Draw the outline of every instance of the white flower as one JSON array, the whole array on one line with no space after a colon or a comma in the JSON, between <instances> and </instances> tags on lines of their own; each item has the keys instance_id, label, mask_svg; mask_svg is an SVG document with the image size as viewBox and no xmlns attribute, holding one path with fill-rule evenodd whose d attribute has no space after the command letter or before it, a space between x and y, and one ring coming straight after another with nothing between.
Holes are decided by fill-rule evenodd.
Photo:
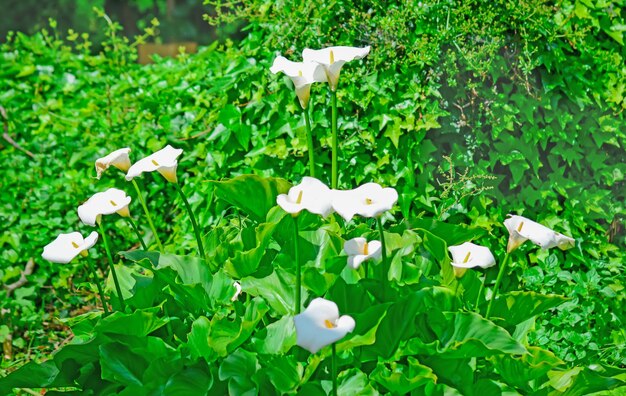
<instances>
[{"instance_id":1,"label":"white flower","mask_svg":"<svg viewBox=\"0 0 626 396\"><path fill-rule=\"evenodd\" d=\"M103 192L96 193L84 203L78 207L78 215L82 222L93 227L100 221L101 215L106 215L116 213L124 217L130 217L128 206L131 201L131 197L127 196L124 191L115 188L111 188Z\"/></svg>"},{"instance_id":2,"label":"white flower","mask_svg":"<svg viewBox=\"0 0 626 396\"><path fill-rule=\"evenodd\" d=\"M346 221L350 221L355 214L365 217L378 217L383 213L391 209L398 199L398 194L394 188L382 188L378 183L367 183L353 190L332 190L332 206L335 211L343 217Z\"/></svg>"},{"instance_id":3,"label":"white flower","mask_svg":"<svg viewBox=\"0 0 626 396\"><path fill-rule=\"evenodd\" d=\"M343 248L345 253L348 254L348 265L354 269L358 269L363 262L370 259L380 259L382 252L381 246L382 246L380 241L375 240L367 242L366 238L358 237L346 241Z\"/></svg>"},{"instance_id":4,"label":"white flower","mask_svg":"<svg viewBox=\"0 0 626 396\"><path fill-rule=\"evenodd\" d=\"M239 282L235 281L233 284L234 289L235 287L235 292L231 300L233 302L237 300L242 291L242 288Z\"/></svg>"},{"instance_id":5,"label":"white flower","mask_svg":"<svg viewBox=\"0 0 626 396\"><path fill-rule=\"evenodd\" d=\"M326 76L323 67L317 63L313 62L294 62L289 60L282 56L278 56L274 61L270 71L275 74L281 71L291 79L295 87L296 92L302 108L305 109L308 105L310 97L310 88L312 83L317 82L326 82Z\"/></svg>"},{"instance_id":6,"label":"white flower","mask_svg":"<svg viewBox=\"0 0 626 396\"><path fill-rule=\"evenodd\" d=\"M292 187L287 194L282 194L278 195L276 200L278 205L285 211L294 215L298 214L301 210L305 209L312 213L321 215L325 217L332 213L332 207L330 199L331 195L330 189L323 183L316 178L308 177L304 177L299 185Z\"/></svg>"},{"instance_id":7,"label":"white flower","mask_svg":"<svg viewBox=\"0 0 626 396\"><path fill-rule=\"evenodd\" d=\"M138 161L129 168L125 179L129 181L145 172L150 172L157 171L166 178L169 182L176 183L177 181L176 171L177 167L177 158L182 154L183 150L181 149L176 149L169 145L166 146L166 147Z\"/></svg>"},{"instance_id":8,"label":"white flower","mask_svg":"<svg viewBox=\"0 0 626 396\"><path fill-rule=\"evenodd\" d=\"M97 179L100 179L103 172L111 166L113 166L122 171L127 172L131 165L128 153L131 151L130 148L122 148L111 153L104 157L97 159L95 163L95 166L97 174Z\"/></svg>"},{"instance_id":9,"label":"white flower","mask_svg":"<svg viewBox=\"0 0 626 396\"><path fill-rule=\"evenodd\" d=\"M88 253L87 250L95 244L98 238L98 233L94 231L87 238L83 238L79 232L75 232L64 234L59 234L55 240L44 247L42 258L51 262L58 263L68 263L79 254L87 257Z\"/></svg>"},{"instance_id":10,"label":"white flower","mask_svg":"<svg viewBox=\"0 0 626 396\"><path fill-rule=\"evenodd\" d=\"M448 249L452 255L452 260L451 264L454 268L455 275L458 277L462 277L467 269L476 267L487 268L491 267L495 265L495 259L490 250L486 247L474 244L469 242L466 242L460 245L450 246Z\"/></svg>"},{"instance_id":11,"label":"white flower","mask_svg":"<svg viewBox=\"0 0 626 396\"><path fill-rule=\"evenodd\" d=\"M549 249L555 247L564 250L571 248L575 246L575 240L552 230L545 226L521 216L513 215L509 215L510 217L505 220L504 223L510 235L507 247L507 252L511 252L521 245L525 240L530 240L537 245L544 249Z\"/></svg>"},{"instance_id":12,"label":"white flower","mask_svg":"<svg viewBox=\"0 0 626 396\"><path fill-rule=\"evenodd\" d=\"M326 75L326 80L329 84L332 91L336 90L341 69L345 63L356 59L363 59L370 51L370 46L361 48L344 46L336 46L318 50L314 50L306 48L303 52L303 58L304 62L315 62L321 65Z\"/></svg>"},{"instance_id":13,"label":"white flower","mask_svg":"<svg viewBox=\"0 0 626 396\"><path fill-rule=\"evenodd\" d=\"M322 298L315 298L309 305L306 310L294 317L297 339L296 344L306 349L312 353L316 353L320 349L337 341L344 337L347 333L352 332L355 326L355 322L353 318L347 315L339 317L339 313L337 305L333 302Z\"/></svg>"}]
</instances>

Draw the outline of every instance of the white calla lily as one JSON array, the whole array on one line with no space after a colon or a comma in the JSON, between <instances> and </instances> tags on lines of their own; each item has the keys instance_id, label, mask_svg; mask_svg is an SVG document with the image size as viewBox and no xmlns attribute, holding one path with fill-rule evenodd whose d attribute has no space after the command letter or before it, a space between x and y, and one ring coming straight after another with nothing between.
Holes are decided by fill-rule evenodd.
<instances>
[{"instance_id":1,"label":"white calla lily","mask_svg":"<svg viewBox=\"0 0 626 396\"><path fill-rule=\"evenodd\" d=\"M87 250L95 245L98 239L98 233L94 231L85 239L79 232L65 233L59 234L56 239L44 247L42 258L51 262L58 263L68 263L78 255L86 256L88 255Z\"/></svg>"},{"instance_id":2,"label":"white calla lily","mask_svg":"<svg viewBox=\"0 0 626 396\"><path fill-rule=\"evenodd\" d=\"M319 64L315 62L294 62L289 60L282 56L278 56L274 61L270 71L275 74L282 72L291 79L295 87L296 94L303 109L307 108L310 98L310 86L315 82L326 82L326 76L323 67Z\"/></svg>"},{"instance_id":3,"label":"white calla lily","mask_svg":"<svg viewBox=\"0 0 626 396\"><path fill-rule=\"evenodd\" d=\"M384 188L376 183L367 183L353 190L332 190L332 208L347 221L351 220L353 216L357 214L364 217L378 217L385 212L391 209L398 199L398 195L395 189L390 187Z\"/></svg>"},{"instance_id":4,"label":"white calla lily","mask_svg":"<svg viewBox=\"0 0 626 396\"><path fill-rule=\"evenodd\" d=\"M511 252L516 249L527 240L531 240L535 244L544 249L548 249L556 247L562 250L566 250L575 246L575 240L562 234L558 233L547 227L522 216L514 215L508 215L511 216L503 222L509 233L509 239L507 247L507 252Z\"/></svg>"},{"instance_id":5,"label":"white calla lily","mask_svg":"<svg viewBox=\"0 0 626 396\"><path fill-rule=\"evenodd\" d=\"M183 150L174 148L168 144L166 147L138 161L129 168L125 179L129 181L145 172L150 172L157 171L162 175L170 182L177 183L176 168L177 170L177 158L182 154Z\"/></svg>"},{"instance_id":6,"label":"white calla lily","mask_svg":"<svg viewBox=\"0 0 626 396\"><path fill-rule=\"evenodd\" d=\"M242 288L240 283L236 281L233 284L234 289L235 287L235 292L231 300L233 302L237 300L242 291Z\"/></svg>"},{"instance_id":7,"label":"white calla lily","mask_svg":"<svg viewBox=\"0 0 626 396\"><path fill-rule=\"evenodd\" d=\"M487 268L491 267L496 264L495 259L489 248L468 242L466 242L460 245L450 246L448 249L452 255L452 260L451 264L454 268L455 276L459 278L463 276L468 268L476 268L474 267Z\"/></svg>"},{"instance_id":8,"label":"white calla lily","mask_svg":"<svg viewBox=\"0 0 626 396\"><path fill-rule=\"evenodd\" d=\"M131 166L131 163L129 157L130 148L122 148L111 153L104 157L97 159L95 163L95 166L97 174L97 179L100 179L103 172L107 170L111 165L122 171L126 173Z\"/></svg>"},{"instance_id":9,"label":"white calla lily","mask_svg":"<svg viewBox=\"0 0 626 396\"><path fill-rule=\"evenodd\" d=\"M382 252L382 245L380 241L375 240L368 242L364 237L358 237L345 241L343 249L348 256L348 260L347 262L350 267L357 270L363 262L367 260L373 259L377 260L381 258Z\"/></svg>"},{"instance_id":10,"label":"white calla lily","mask_svg":"<svg viewBox=\"0 0 626 396\"><path fill-rule=\"evenodd\" d=\"M315 353L322 348L335 342L343 338L347 333L352 332L355 326L355 322L352 317L345 315L340 317L337 305L333 302L322 298L315 298L309 305L306 310L294 317L297 339L296 344L309 351Z\"/></svg>"},{"instance_id":11,"label":"white calla lily","mask_svg":"<svg viewBox=\"0 0 626 396\"><path fill-rule=\"evenodd\" d=\"M276 200L278 205L287 212L295 216L303 209L308 210L309 212L327 217L332 212L331 195L330 189L323 183L317 179L307 176L302 179L301 183L291 188L287 194L282 194L278 195Z\"/></svg>"},{"instance_id":12,"label":"white calla lily","mask_svg":"<svg viewBox=\"0 0 626 396\"><path fill-rule=\"evenodd\" d=\"M99 222L102 215L106 215L116 213L123 217L130 217L130 213L128 207L131 201L131 197L127 196L124 191L115 188L111 188L103 192L96 193L84 203L78 207L78 215L82 222L87 225L94 226Z\"/></svg>"},{"instance_id":13,"label":"white calla lily","mask_svg":"<svg viewBox=\"0 0 626 396\"><path fill-rule=\"evenodd\" d=\"M357 59L361 59L370 53L370 46L363 47L335 46L317 50L306 48L303 52L303 58L304 62L315 62L321 65L326 75L326 80L329 84L332 91L335 91L337 87L341 69L345 63Z\"/></svg>"}]
</instances>

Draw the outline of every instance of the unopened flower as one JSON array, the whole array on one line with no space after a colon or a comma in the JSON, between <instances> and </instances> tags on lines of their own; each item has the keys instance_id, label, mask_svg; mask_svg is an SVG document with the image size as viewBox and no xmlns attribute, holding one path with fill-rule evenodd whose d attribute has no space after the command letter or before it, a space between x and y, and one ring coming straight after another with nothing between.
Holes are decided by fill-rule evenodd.
<instances>
[{"instance_id":1,"label":"unopened flower","mask_svg":"<svg viewBox=\"0 0 626 396\"><path fill-rule=\"evenodd\" d=\"M115 188L111 188L103 192L96 193L83 204L78 207L78 215L82 222L93 227L99 222L102 215L117 213L121 216L126 217L130 217L128 206L131 201L131 197L127 196L124 191Z\"/></svg>"},{"instance_id":2,"label":"unopened flower","mask_svg":"<svg viewBox=\"0 0 626 396\"><path fill-rule=\"evenodd\" d=\"M98 238L98 233L94 231L85 239L79 232L75 232L63 234L59 234L56 239L44 247L42 258L51 262L58 263L68 263L78 255L87 256L88 254L87 250L95 244Z\"/></svg>"},{"instance_id":3,"label":"unopened flower","mask_svg":"<svg viewBox=\"0 0 626 396\"><path fill-rule=\"evenodd\" d=\"M234 289L235 287L235 292L231 300L233 302L237 300L242 291L242 288L239 282L235 281L233 284Z\"/></svg>"},{"instance_id":4,"label":"unopened flower","mask_svg":"<svg viewBox=\"0 0 626 396\"><path fill-rule=\"evenodd\" d=\"M129 181L145 172L150 172L157 171L162 175L170 182L177 183L176 169L178 164L177 159L182 153L183 149L176 149L169 145L166 146L166 147L138 161L134 164L128 170L126 177Z\"/></svg>"},{"instance_id":5,"label":"unopened flower","mask_svg":"<svg viewBox=\"0 0 626 396\"><path fill-rule=\"evenodd\" d=\"M274 61L270 71L275 74L281 72L288 76L292 81L295 87L296 92L302 108L305 109L308 105L310 97L310 88L312 83L317 82L326 82L326 76L323 67L317 63L313 62L294 62L289 60L282 56L278 56Z\"/></svg>"},{"instance_id":6,"label":"unopened flower","mask_svg":"<svg viewBox=\"0 0 626 396\"><path fill-rule=\"evenodd\" d=\"M131 165L129 157L130 148L122 148L111 153L104 157L97 159L95 163L96 173L99 180L103 172L111 166L113 166L122 171L127 172Z\"/></svg>"},{"instance_id":7,"label":"unopened flower","mask_svg":"<svg viewBox=\"0 0 626 396\"><path fill-rule=\"evenodd\" d=\"M337 341L344 337L347 333L352 332L355 326L355 322L352 317L345 315L340 317L337 305L333 302L322 298L315 298L309 305L306 310L294 317L297 339L296 344L306 349L312 353L316 353L320 349Z\"/></svg>"},{"instance_id":8,"label":"unopened flower","mask_svg":"<svg viewBox=\"0 0 626 396\"><path fill-rule=\"evenodd\" d=\"M487 268L491 267L495 265L495 259L490 250L486 247L474 244L469 242L466 242L460 245L450 246L448 249L452 255L452 260L451 264L454 268L455 276L459 278L463 276L468 268L472 268L476 267Z\"/></svg>"},{"instance_id":9,"label":"unopened flower","mask_svg":"<svg viewBox=\"0 0 626 396\"><path fill-rule=\"evenodd\" d=\"M367 260L373 259L377 260L380 259L382 252L381 242L376 240L368 242L366 238L358 237L346 241L343 248L345 253L348 254L348 265L354 269L358 269L363 262Z\"/></svg>"},{"instance_id":10,"label":"unopened flower","mask_svg":"<svg viewBox=\"0 0 626 396\"><path fill-rule=\"evenodd\" d=\"M362 48L343 46L336 46L318 50L314 50L306 48L303 52L303 56L304 62L315 62L321 65L326 75L326 80L329 84L332 91L336 90L341 69L345 63L356 59L363 59L370 51L370 45Z\"/></svg>"},{"instance_id":11,"label":"unopened flower","mask_svg":"<svg viewBox=\"0 0 626 396\"><path fill-rule=\"evenodd\" d=\"M572 238L554 231L547 227L524 217L516 215L508 215L511 216L503 222L509 233L509 239L507 247L507 252L511 252L518 248L523 243L527 240L531 240L535 244L544 249L548 249L556 247L562 250L566 250L575 246L575 240Z\"/></svg>"},{"instance_id":12,"label":"unopened flower","mask_svg":"<svg viewBox=\"0 0 626 396\"><path fill-rule=\"evenodd\" d=\"M293 215L297 215L301 210L305 209L312 213L321 215L325 217L332 213L332 206L330 201L331 193L329 188L323 183L315 178L305 176L299 185L291 187L288 194L281 194L277 196L277 204L285 211Z\"/></svg>"},{"instance_id":13,"label":"unopened flower","mask_svg":"<svg viewBox=\"0 0 626 396\"><path fill-rule=\"evenodd\" d=\"M367 183L353 190L332 190L332 208L347 221L350 221L355 214L370 218L379 216L392 208L397 201L398 195L395 189L390 187L384 188L376 183Z\"/></svg>"}]
</instances>

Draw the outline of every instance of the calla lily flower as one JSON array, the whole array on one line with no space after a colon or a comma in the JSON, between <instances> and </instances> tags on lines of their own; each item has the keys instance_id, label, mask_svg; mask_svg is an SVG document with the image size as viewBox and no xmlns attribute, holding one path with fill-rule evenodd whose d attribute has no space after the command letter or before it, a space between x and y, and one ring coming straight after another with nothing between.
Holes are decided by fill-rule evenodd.
<instances>
[{"instance_id":1,"label":"calla lily flower","mask_svg":"<svg viewBox=\"0 0 626 396\"><path fill-rule=\"evenodd\" d=\"M294 317L297 339L296 344L309 351L315 353L322 348L335 342L344 337L347 333L352 332L355 326L355 322L352 317L345 315L340 317L337 305L333 302L322 298L315 298L309 305L306 310Z\"/></svg>"},{"instance_id":2,"label":"calla lily flower","mask_svg":"<svg viewBox=\"0 0 626 396\"><path fill-rule=\"evenodd\" d=\"M367 242L366 238L358 237L346 241L343 248L345 253L348 254L348 265L354 269L358 269L364 261L372 259L380 260L382 253L382 246L380 241L375 240Z\"/></svg>"},{"instance_id":3,"label":"calla lily flower","mask_svg":"<svg viewBox=\"0 0 626 396\"><path fill-rule=\"evenodd\" d=\"M509 233L509 239L507 247L507 252L511 252L518 248L523 243L527 240L531 240L535 244L544 249L548 249L556 247L562 250L566 250L575 246L575 240L572 238L554 231L547 227L524 217L516 215L508 215L511 216L503 222Z\"/></svg>"},{"instance_id":4,"label":"calla lily flower","mask_svg":"<svg viewBox=\"0 0 626 396\"><path fill-rule=\"evenodd\" d=\"M450 246L448 249L452 255L452 260L451 264L454 268L455 275L458 279L463 276L468 268L473 268L477 267L486 268L492 267L496 264L495 259L490 250L486 247L474 244L469 242L466 242L460 245Z\"/></svg>"},{"instance_id":5,"label":"calla lily flower","mask_svg":"<svg viewBox=\"0 0 626 396\"><path fill-rule=\"evenodd\" d=\"M287 212L295 216L302 210L305 209L312 213L327 217L332 211L332 205L330 200L331 192L327 186L316 178L308 177L304 177L299 185L292 187L287 194L282 194L278 195L276 200L278 205Z\"/></svg>"},{"instance_id":6,"label":"calla lily flower","mask_svg":"<svg viewBox=\"0 0 626 396\"><path fill-rule=\"evenodd\" d=\"M51 262L67 264L78 255L87 256L88 254L87 250L95 245L98 239L98 233L94 231L86 239L78 232L76 232L59 234L56 239L44 247L42 258Z\"/></svg>"},{"instance_id":7,"label":"calla lily flower","mask_svg":"<svg viewBox=\"0 0 626 396\"><path fill-rule=\"evenodd\" d=\"M123 217L130 217L128 206L131 201L131 197L127 196L124 191L115 188L111 188L103 192L96 193L83 204L78 207L78 213L79 217L83 223L94 227L100 220L102 215L106 215L116 213Z\"/></svg>"},{"instance_id":8,"label":"calla lily flower","mask_svg":"<svg viewBox=\"0 0 626 396\"><path fill-rule=\"evenodd\" d=\"M310 98L310 88L312 83L317 82L323 82L327 81L323 67L317 63L313 62L294 62L289 60L282 56L278 56L274 61L270 71L275 74L281 72L290 77L295 87L296 94L303 109L307 108Z\"/></svg>"},{"instance_id":9,"label":"calla lily flower","mask_svg":"<svg viewBox=\"0 0 626 396\"><path fill-rule=\"evenodd\" d=\"M318 50L314 50L306 48L303 52L303 56L304 62L315 62L321 65L326 75L326 80L329 84L332 91L336 90L341 69L345 63L356 59L361 59L370 53L370 45L362 48L343 46L336 46Z\"/></svg>"},{"instance_id":10,"label":"calla lily flower","mask_svg":"<svg viewBox=\"0 0 626 396\"><path fill-rule=\"evenodd\" d=\"M113 166L122 171L126 173L131 166L131 163L129 157L130 148L122 148L111 153L104 157L97 159L95 163L95 166L97 174L97 179L100 179L103 172L111 166Z\"/></svg>"},{"instance_id":11,"label":"calla lily flower","mask_svg":"<svg viewBox=\"0 0 626 396\"><path fill-rule=\"evenodd\" d=\"M235 292L231 300L233 302L237 300L242 291L242 288L240 283L236 281L233 284L234 289L235 287Z\"/></svg>"},{"instance_id":12,"label":"calla lily flower","mask_svg":"<svg viewBox=\"0 0 626 396\"><path fill-rule=\"evenodd\" d=\"M162 175L170 182L177 183L176 168L177 170L177 158L182 154L183 150L174 148L168 144L166 147L138 161L129 168L125 179L129 181L145 172L150 172L157 171Z\"/></svg>"},{"instance_id":13,"label":"calla lily flower","mask_svg":"<svg viewBox=\"0 0 626 396\"><path fill-rule=\"evenodd\" d=\"M379 216L383 213L391 209L398 199L398 195L395 189L390 187L384 188L376 183L367 183L353 190L332 190L332 208L347 221L350 221L355 214L370 218Z\"/></svg>"}]
</instances>

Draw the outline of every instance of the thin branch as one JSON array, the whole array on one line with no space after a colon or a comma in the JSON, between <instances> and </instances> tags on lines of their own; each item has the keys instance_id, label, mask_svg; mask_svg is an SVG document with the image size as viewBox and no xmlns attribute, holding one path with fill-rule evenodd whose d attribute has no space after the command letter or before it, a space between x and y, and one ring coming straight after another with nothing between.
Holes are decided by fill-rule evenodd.
<instances>
[{"instance_id":1,"label":"thin branch","mask_svg":"<svg viewBox=\"0 0 626 396\"><path fill-rule=\"evenodd\" d=\"M0 114L3 119L3 124L4 132L2 136L7 142L15 148L23 152L33 159L36 159L35 155L31 152L23 148L11 138L11 137L8 133L8 119L6 111L3 106L0 106Z\"/></svg>"},{"instance_id":2,"label":"thin branch","mask_svg":"<svg viewBox=\"0 0 626 396\"><path fill-rule=\"evenodd\" d=\"M28 280L27 276L31 275L34 269L35 264L33 259L30 258L21 274L20 278L15 282L4 286L8 297L17 289L26 284Z\"/></svg>"}]
</instances>

